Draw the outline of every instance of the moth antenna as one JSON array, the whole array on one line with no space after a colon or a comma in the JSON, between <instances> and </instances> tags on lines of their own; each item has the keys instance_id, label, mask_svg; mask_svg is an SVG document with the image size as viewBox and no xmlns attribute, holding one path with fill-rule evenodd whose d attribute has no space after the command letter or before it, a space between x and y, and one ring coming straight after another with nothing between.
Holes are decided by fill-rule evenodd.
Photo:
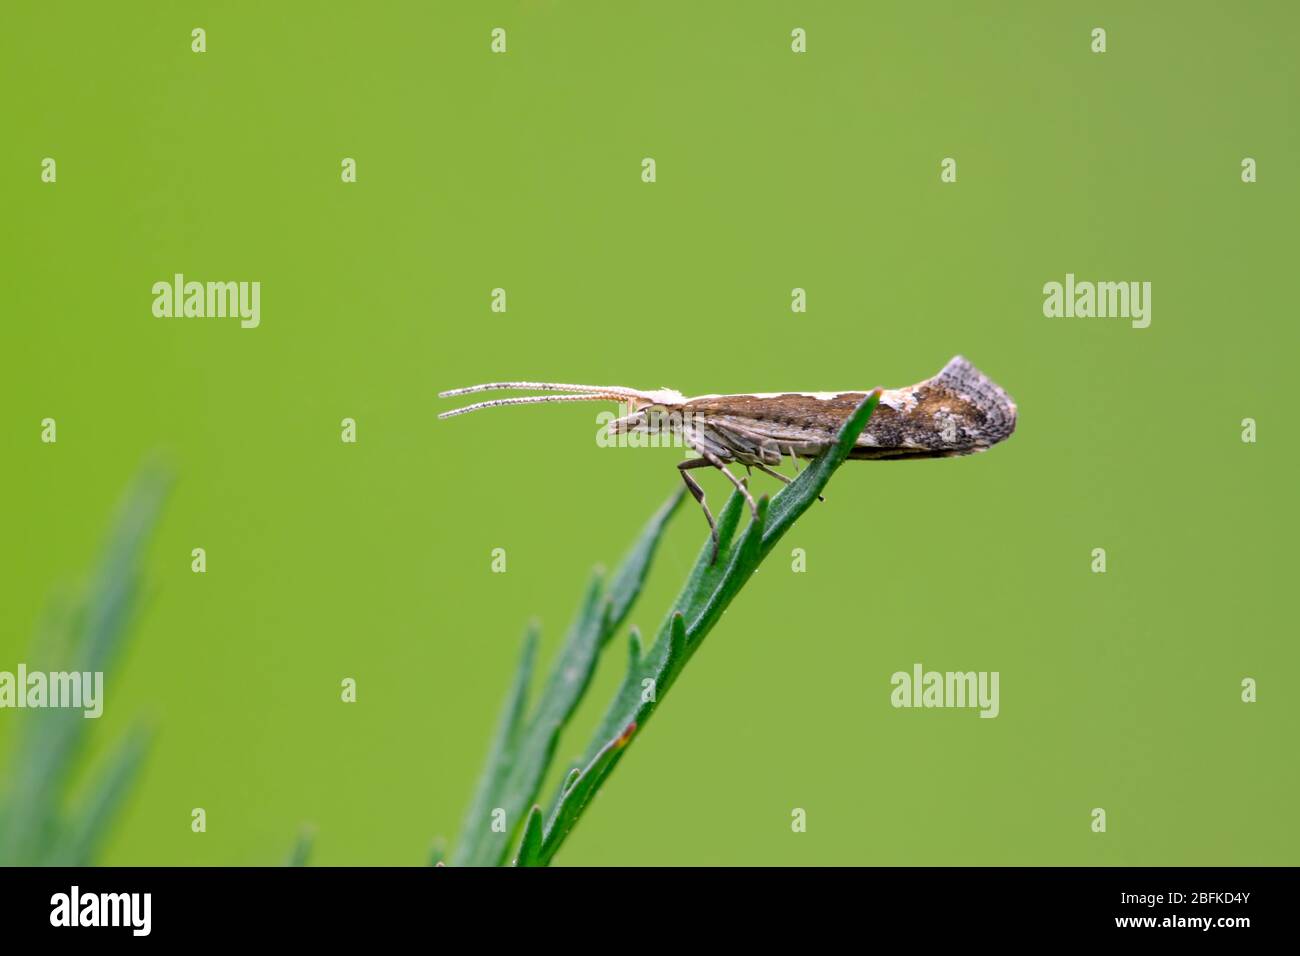
<instances>
[{"instance_id":1,"label":"moth antenna","mask_svg":"<svg viewBox=\"0 0 1300 956\"><path fill-rule=\"evenodd\" d=\"M598 394L617 395L623 397L638 397L642 394L636 389L618 386L606 386L527 382L501 382L482 384L439 392L439 397L453 397L489 391L508 390L577 392L589 394Z\"/></svg>"},{"instance_id":2,"label":"moth antenna","mask_svg":"<svg viewBox=\"0 0 1300 956\"><path fill-rule=\"evenodd\" d=\"M482 409L500 406L519 405L554 402L593 401L618 401L627 396L606 393L592 393L588 394L573 394L504 398L484 401L438 414L440 420ZM465 390L455 392L442 393L443 396L454 394L463 394ZM480 389L476 388L466 391L475 391Z\"/></svg>"}]
</instances>

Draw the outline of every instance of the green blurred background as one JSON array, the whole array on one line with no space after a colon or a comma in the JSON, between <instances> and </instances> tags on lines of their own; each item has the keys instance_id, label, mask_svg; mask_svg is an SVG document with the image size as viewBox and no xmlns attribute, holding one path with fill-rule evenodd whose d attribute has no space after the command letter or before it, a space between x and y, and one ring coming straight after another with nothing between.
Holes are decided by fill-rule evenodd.
<instances>
[{"instance_id":1,"label":"green blurred background","mask_svg":"<svg viewBox=\"0 0 1300 956\"><path fill-rule=\"evenodd\" d=\"M1007 444L969 460L847 464L734 605L559 855L559 864L1285 864L1298 859L1294 577L1296 428L1286 406L1297 342L1294 285L1299 14L1292 3L974 4L585 3L138 3L110 6L6 3L0 39L4 264L0 669L15 670L49 596L90 566L121 492L153 451L178 477L147 563L148 596L127 654L112 672L92 757L141 716L158 731L146 770L107 847L108 864L275 864L304 820L319 828L314 863L421 864L436 834L454 835L466 808L528 618L541 618L545 665L595 563L615 561L654 508L679 485L676 450L597 448L594 405L510 409L439 423L438 389L509 377L673 387L688 393L899 386L929 376L960 351L1007 388L1021 406L1019 431ZM1000 671L1001 716L891 708L889 676L919 660L929 669ZM260 280L263 321L153 318L150 285L179 271L196 280ZM1043 283L1079 279L1152 281L1153 323L1043 317ZM632 621L653 631L693 560L706 528L690 506L679 512ZM562 761L580 752L625 665L620 636L558 750ZM489 53L489 30L507 28L509 53ZM357 678L358 703L339 703L340 679ZM14 712L0 712L0 756L7 752ZM1108 573L1089 573L1092 548L1108 549ZM191 548L207 548L208 573L190 573ZM702 476L715 507L726 493L721 476ZM1239 701L1244 676L1259 681L1259 703ZM39 442L44 417L58 419L58 444ZM807 289L808 313L790 313L791 288ZM939 163L956 157L958 182L940 184ZM341 158L357 159L358 182L340 183ZM1090 832L1091 808L1107 809L1108 833ZM488 310L493 287L507 289L508 313ZM39 181L44 156L58 160L57 184ZM1108 30L1108 53L1089 52L1095 26ZM1259 182L1240 182L1244 156L1258 160ZM358 443L339 441L343 417L357 419ZM1239 438L1245 416L1259 420L1257 445ZM807 573L790 573L792 547L807 550ZM207 53L191 53L191 28L207 29ZM508 573L490 573L494 547L507 549ZM792 28L807 30L808 53L790 52ZM190 808L202 806L209 832L191 833ZM791 833L791 808L807 810L807 833ZM640 182L644 156L657 159L658 182Z\"/></svg>"}]
</instances>

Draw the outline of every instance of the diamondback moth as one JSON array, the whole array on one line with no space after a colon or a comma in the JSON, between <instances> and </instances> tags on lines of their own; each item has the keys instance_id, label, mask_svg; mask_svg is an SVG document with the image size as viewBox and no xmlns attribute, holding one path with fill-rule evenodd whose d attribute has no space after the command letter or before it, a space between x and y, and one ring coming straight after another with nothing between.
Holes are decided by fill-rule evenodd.
<instances>
[{"instance_id":1,"label":"diamondback moth","mask_svg":"<svg viewBox=\"0 0 1300 956\"><path fill-rule=\"evenodd\" d=\"M438 418L449 418L485 408L553 402L614 401L627 405L628 413L607 424L611 435L640 430L668 430L699 456L677 464L685 484L703 510L710 527L716 561L719 536L702 488L690 473L694 468L715 467L741 492L755 517L758 508L744 481L731 472L729 462L755 468L787 484L793 480L772 469L789 456L797 472L799 458L814 458L832 445L842 424L870 391L752 393L687 397L672 389L642 390L628 387L526 382L497 382L443 391L443 398L500 390L540 391L560 394L491 399L441 413ZM982 452L1011 435L1016 425L1017 406L1005 392L960 355L955 357L935 376L906 388L873 390L880 393L878 405L849 455L850 460L883 460L950 457Z\"/></svg>"}]
</instances>

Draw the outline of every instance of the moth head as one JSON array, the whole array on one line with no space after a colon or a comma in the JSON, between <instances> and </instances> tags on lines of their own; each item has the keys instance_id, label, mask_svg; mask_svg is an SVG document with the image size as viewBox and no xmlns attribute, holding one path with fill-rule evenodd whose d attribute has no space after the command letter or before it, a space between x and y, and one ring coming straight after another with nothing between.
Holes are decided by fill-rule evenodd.
<instances>
[{"instance_id":1,"label":"moth head","mask_svg":"<svg viewBox=\"0 0 1300 956\"><path fill-rule=\"evenodd\" d=\"M609 434L614 435L637 431L656 433L676 432L680 430L682 411L683 397L674 392L669 397L659 393L649 393L627 400L621 410L623 414L608 423L606 427Z\"/></svg>"}]
</instances>

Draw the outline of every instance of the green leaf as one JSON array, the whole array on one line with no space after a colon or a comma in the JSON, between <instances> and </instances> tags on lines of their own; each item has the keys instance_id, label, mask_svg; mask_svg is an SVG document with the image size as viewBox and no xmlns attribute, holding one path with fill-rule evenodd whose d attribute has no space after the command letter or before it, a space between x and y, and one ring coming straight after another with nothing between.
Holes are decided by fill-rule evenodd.
<instances>
[{"instance_id":1,"label":"green leaf","mask_svg":"<svg viewBox=\"0 0 1300 956\"><path fill-rule=\"evenodd\" d=\"M432 867L445 866L446 848L445 840L441 837L437 837L432 843L429 850L428 865Z\"/></svg>"},{"instance_id":2,"label":"green leaf","mask_svg":"<svg viewBox=\"0 0 1300 956\"><path fill-rule=\"evenodd\" d=\"M546 865L541 861L542 842L544 825L541 807L534 806L528 815L518 855L515 862L517 866L525 867Z\"/></svg>"},{"instance_id":3,"label":"green leaf","mask_svg":"<svg viewBox=\"0 0 1300 956\"><path fill-rule=\"evenodd\" d=\"M571 772L561 792L560 799L543 832L541 809L535 806L530 816L517 862L518 866L546 866L597 790L600 784L631 739L636 730L636 724L630 724L619 736L604 745L584 770Z\"/></svg>"},{"instance_id":4,"label":"green leaf","mask_svg":"<svg viewBox=\"0 0 1300 956\"><path fill-rule=\"evenodd\" d=\"M605 589L603 575L597 570L548 677L533 714L522 726L517 723L522 712L522 695L517 700L514 687L506 707L514 729L509 746L499 747L500 730L463 826L452 861L457 865L500 865L507 861L510 846L524 821L526 810L533 804L554 755L559 736L589 685L599 654L622 623L641 590L663 531L683 497L680 490L652 517ZM493 829L493 816L496 810L504 811L506 825L503 832Z\"/></svg>"}]
</instances>

